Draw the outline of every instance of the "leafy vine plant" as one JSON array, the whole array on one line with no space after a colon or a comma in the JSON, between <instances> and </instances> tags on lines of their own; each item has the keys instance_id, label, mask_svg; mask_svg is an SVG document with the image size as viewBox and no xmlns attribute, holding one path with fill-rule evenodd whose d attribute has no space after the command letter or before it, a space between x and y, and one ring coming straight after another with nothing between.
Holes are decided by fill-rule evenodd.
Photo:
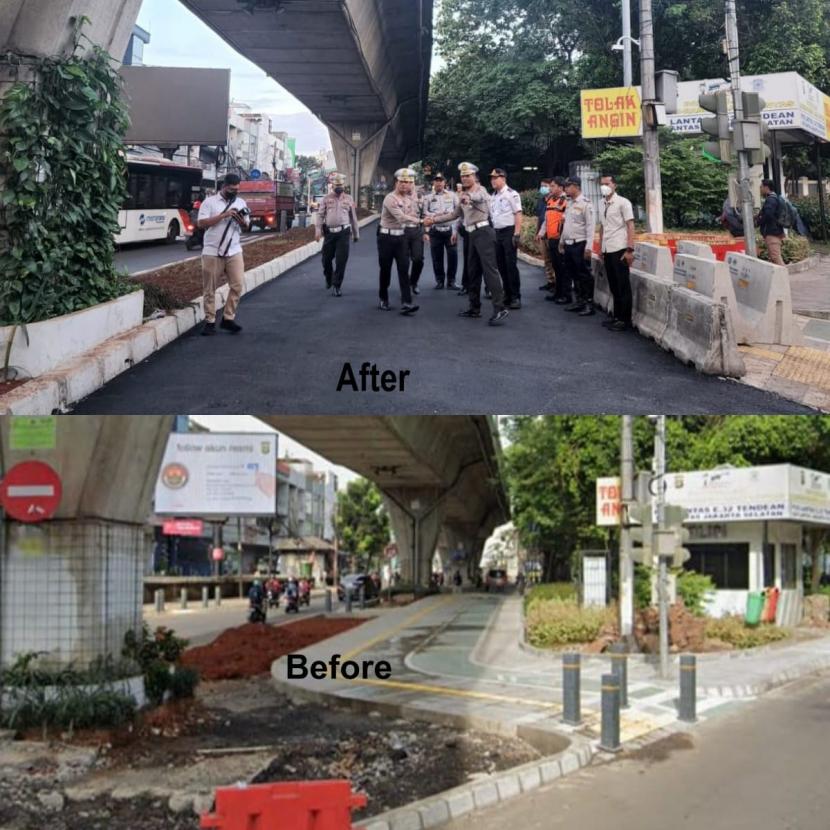
<instances>
[{"instance_id":1,"label":"leafy vine plant","mask_svg":"<svg viewBox=\"0 0 830 830\"><path fill-rule=\"evenodd\" d=\"M126 167L122 141L129 121L121 93L121 81L111 56L81 32L89 18L74 18L71 54L36 58L9 53L0 57L0 63L30 70L8 90L0 105L0 325L22 325L83 309L135 290L115 271L113 236L118 230L118 212L126 193Z\"/></svg>"}]
</instances>

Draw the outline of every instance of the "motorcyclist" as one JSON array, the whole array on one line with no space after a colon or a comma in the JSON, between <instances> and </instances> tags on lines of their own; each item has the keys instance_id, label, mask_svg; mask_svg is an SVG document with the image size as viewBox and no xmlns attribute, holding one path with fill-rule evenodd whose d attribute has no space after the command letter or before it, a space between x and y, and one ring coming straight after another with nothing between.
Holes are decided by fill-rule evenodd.
<instances>
[{"instance_id":1,"label":"motorcyclist","mask_svg":"<svg viewBox=\"0 0 830 830\"><path fill-rule=\"evenodd\" d=\"M255 579L249 591L248 595L249 601L251 605L261 605L264 599L264 592L262 584L259 579Z\"/></svg>"},{"instance_id":2,"label":"motorcyclist","mask_svg":"<svg viewBox=\"0 0 830 830\"><path fill-rule=\"evenodd\" d=\"M299 580L298 589L298 597L300 601L308 603L310 599L310 584L308 580L304 578Z\"/></svg>"}]
</instances>

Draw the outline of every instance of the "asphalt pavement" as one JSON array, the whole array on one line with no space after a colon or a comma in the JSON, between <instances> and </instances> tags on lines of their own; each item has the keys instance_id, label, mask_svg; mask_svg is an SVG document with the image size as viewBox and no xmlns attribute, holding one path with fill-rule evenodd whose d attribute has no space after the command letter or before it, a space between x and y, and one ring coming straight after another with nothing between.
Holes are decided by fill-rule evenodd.
<instances>
[{"instance_id":1,"label":"asphalt pavement","mask_svg":"<svg viewBox=\"0 0 830 830\"><path fill-rule=\"evenodd\" d=\"M411 317L378 310L375 226L368 226L351 253L341 299L325 291L320 258L315 257L243 297L237 316L244 332L204 338L193 330L78 404L74 412L89 414L193 412L205 413L410 414L664 413L669 414L789 413L813 412L775 395L731 381L702 375L634 332L612 333L601 327L602 314L582 319L543 299L541 269L520 263L524 308L511 312L504 327L488 327L489 303L484 299L481 320L458 318L467 301L453 292L435 290L429 255L421 278L420 311ZM336 391L347 361L356 375L364 362L398 373L409 370L403 391ZM393 276L392 306L401 305Z\"/></svg>"}]
</instances>

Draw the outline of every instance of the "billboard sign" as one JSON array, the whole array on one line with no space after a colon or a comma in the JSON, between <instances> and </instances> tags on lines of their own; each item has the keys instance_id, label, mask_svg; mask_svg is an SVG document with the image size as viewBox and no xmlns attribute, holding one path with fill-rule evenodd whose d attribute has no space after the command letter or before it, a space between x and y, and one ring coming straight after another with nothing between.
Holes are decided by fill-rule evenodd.
<instances>
[{"instance_id":1,"label":"billboard sign","mask_svg":"<svg viewBox=\"0 0 830 830\"><path fill-rule=\"evenodd\" d=\"M642 134L640 93L638 87L619 87L593 90L582 90L580 94L582 127L582 137L603 139L625 137L635 137Z\"/></svg>"},{"instance_id":2,"label":"billboard sign","mask_svg":"<svg viewBox=\"0 0 830 830\"><path fill-rule=\"evenodd\" d=\"M160 515L189 516L269 516L275 514L276 488L276 435L265 434L203 433L173 433L169 436L155 491L155 512Z\"/></svg>"}]
</instances>

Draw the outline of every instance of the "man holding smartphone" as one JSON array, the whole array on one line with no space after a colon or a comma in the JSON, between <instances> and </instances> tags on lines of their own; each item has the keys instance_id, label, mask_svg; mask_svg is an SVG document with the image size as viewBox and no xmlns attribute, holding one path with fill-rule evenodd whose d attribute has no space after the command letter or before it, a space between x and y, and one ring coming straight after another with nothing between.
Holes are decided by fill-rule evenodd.
<instances>
[{"instance_id":1,"label":"man holding smartphone","mask_svg":"<svg viewBox=\"0 0 830 830\"><path fill-rule=\"evenodd\" d=\"M245 201L238 196L240 177L230 172L225 177L220 192L205 199L199 209L197 227L205 230L202 254L203 298L205 321L201 332L203 336L215 335L215 291L227 277L229 290L220 327L235 335L243 329L235 320L236 311L244 286L244 262L240 238L242 229L248 230L250 226L249 212Z\"/></svg>"}]
</instances>

